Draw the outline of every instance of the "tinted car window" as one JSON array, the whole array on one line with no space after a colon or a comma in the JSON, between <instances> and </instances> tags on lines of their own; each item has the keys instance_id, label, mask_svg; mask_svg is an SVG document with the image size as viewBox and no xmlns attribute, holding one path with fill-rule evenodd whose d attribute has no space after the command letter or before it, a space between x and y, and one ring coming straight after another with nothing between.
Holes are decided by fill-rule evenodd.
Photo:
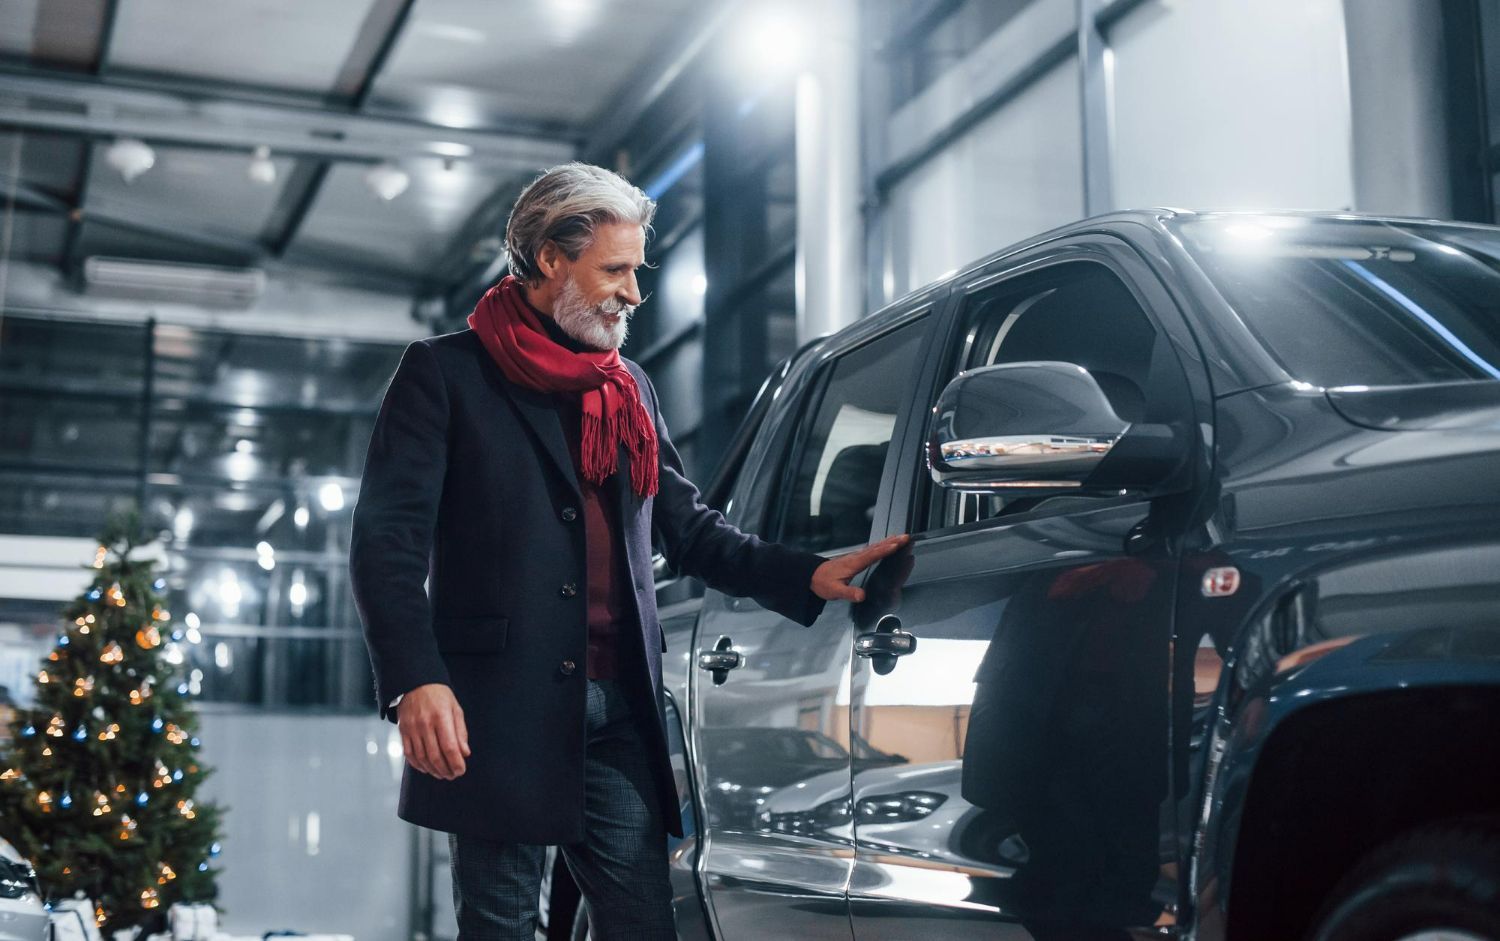
<instances>
[{"instance_id":1,"label":"tinted car window","mask_svg":"<svg viewBox=\"0 0 1500 941\"><path fill-rule=\"evenodd\" d=\"M1269 216L1212 216L1178 225L1186 247L1246 324L1295 379L1323 387L1401 385L1500 378L1500 233L1474 228L1364 221L1331 221Z\"/></svg>"},{"instance_id":2,"label":"tinted car window","mask_svg":"<svg viewBox=\"0 0 1500 941\"><path fill-rule=\"evenodd\" d=\"M1121 419L1132 422L1146 421L1147 395L1153 360L1158 353L1157 333L1132 293L1109 269L1095 263L1075 263L1005 282L966 300L964 342L947 375L949 380L965 369L1030 361L1057 361L1078 364L1089 371ZM936 491L931 502L928 530L960 525L1035 506L1039 499Z\"/></svg>"},{"instance_id":3,"label":"tinted car window","mask_svg":"<svg viewBox=\"0 0 1500 941\"><path fill-rule=\"evenodd\" d=\"M838 358L825 368L825 386L817 408L798 431L789 475L784 486L785 500L779 511L778 541L813 552L861 544L869 538L882 475L899 408L910 392L925 319L907 324Z\"/></svg>"}]
</instances>

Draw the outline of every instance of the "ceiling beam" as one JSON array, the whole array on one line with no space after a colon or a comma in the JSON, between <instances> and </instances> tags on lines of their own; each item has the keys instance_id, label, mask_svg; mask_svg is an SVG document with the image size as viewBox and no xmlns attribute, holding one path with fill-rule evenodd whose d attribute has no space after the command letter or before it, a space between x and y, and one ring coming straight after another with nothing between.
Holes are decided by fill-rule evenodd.
<instances>
[{"instance_id":1,"label":"ceiling beam","mask_svg":"<svg viewBox=\"0 0 1500 941\"><path fill-rule=\"evenodd\" d=\"M102 76L109 67L108 62L119 14L119 0L103 0L103 8L97 50L92 68L93 75Z\"/></svg>"},{"instance_id":2,"label":"ceiling beam","mask_svg":"<svg viewBox=\"0 0 1500 941\"><path fill-rule=\"evenodd\" d=\"M189 222L147 221L127 207L100 206L97 196L94 206L81 210L68 201L25 182L0 173L0 192L8 196L13 192L18 206L28 209L65 215L71 220L86 222L180 244L187 250L211 249L237 258L244 264L276 263L270 270L316 271L333 275L345 282L405 291L413 287L408 280L393 276L389 268L312 247L299 248L299 263L293 264L272 259L260 242L193 225Z\"/></svg>"},{"instance_id":3,"label":"ceiling beam","mask_svg":"<svg viewBox=\"0 0 1500 941\"><path fill-rule=\"evenodd\" d=\"M659 56L653 56L622 86L622 90L606 105L589 125L590 132L583 148L586 158L601 163L611 159L613 152L632 131L637 123L680 77L686 74L714 37L738 12L744 0L727 0L721 3L700 5L698 17L677 35L674 42Z\"/></svg>"},{"instance_id":4,"label":"ceiling beam","mask_svg":"<svg viewBox=\"0 0 1500 941\"><path fill-rule=\"evenodd\" d=\"M337 92L352 113L362 110L374 87L376 77L389 58L409 18L415 0L382 0L371 8L336 81ZM264 240L272 255L281 259L292 244L315 203L332 166L331 160L320 159L300 165L283 189L273 217L279 224L267 229Z\"/></svg>"},{"instance_id":5,"label":"ceiling beam","mask_svg":"<svg viewBox=\"0 0 1500 941\"><path fill-rule=\"evenodd\" d=\"M494 162L537 164L571 157L578 141L554 128L494 127L474 130L453 128L413 119L352 113L347 108L302 101L227 97L60 72L0 67L0 126L68 133L99 139L128 136L170 145L250 152L263 144L279 154L361 162L376 162L417 157L452 158Z\"/></svg>"}]
</instances>

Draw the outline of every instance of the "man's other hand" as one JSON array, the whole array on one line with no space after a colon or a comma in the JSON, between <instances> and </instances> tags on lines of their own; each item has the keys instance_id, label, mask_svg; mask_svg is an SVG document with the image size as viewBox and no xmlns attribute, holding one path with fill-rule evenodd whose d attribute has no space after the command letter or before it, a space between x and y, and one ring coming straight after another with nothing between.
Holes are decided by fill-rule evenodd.
<instances>
[{"instance_id":1,"label":"man's other hand","mask_svg":"<svg viewBox=\"0 0 1500 941\"><path fill-rule=\"evenodd\" d=\"M824 600L844 600L858 603L865 599L864 589L849 586L851 579L870 566L894 553L911 540L909 534L900 534L870 545L863 549L825 561L815 570L812 579L811 590Z\"/></svg>"},{"instance_id":2,"label":"man's other hand","mask_svg":"<svg viewBox=\"0 0 1500 941\"><path fill-rule=\"evenodd\" d=\"M467 732L462 710L449 687L442 684L426 684L407 692L399 704L398 725L406 760L418 771L445 780L452 780L466 773L465 758L470 755Z\"/></svg>"}]
</instances>

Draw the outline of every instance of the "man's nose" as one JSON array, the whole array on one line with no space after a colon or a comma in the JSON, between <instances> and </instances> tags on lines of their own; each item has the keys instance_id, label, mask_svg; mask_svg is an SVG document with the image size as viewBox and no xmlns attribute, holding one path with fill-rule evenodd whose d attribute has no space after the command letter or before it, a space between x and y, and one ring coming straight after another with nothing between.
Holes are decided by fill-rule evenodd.
<instances>
[{"instance_id":1,"label":"man's nose","mask_svg":"<svg viewBox=\"0 0 1500 941\"><path fill-rule=\"evenodd\" d=\"M632 306L638 306L642 300L637 279L635 273L632 272L627 275L627 280L622 300L626 303Z\"/></svg>"}]
</instances>

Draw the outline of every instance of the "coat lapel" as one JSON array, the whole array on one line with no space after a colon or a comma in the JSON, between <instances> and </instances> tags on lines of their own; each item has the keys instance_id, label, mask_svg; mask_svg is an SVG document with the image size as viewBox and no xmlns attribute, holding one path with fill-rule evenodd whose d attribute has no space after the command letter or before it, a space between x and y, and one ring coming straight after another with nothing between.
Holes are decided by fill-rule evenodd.
<instances>
[{"instance_id":1,"label":"coat lapel","mask_svg":"<svg viewBox=\"0 0 1500 941\"><path fill-rule=\"evenodd\" d=\"M549 395L506 382L506 388L524 420L530 425L546 452L574 492L581 497L581 492L556 405Z\"/></svg>"},{"instance_id":2,"label":"coat lapel","mask_svg":"<svg viewBox=\"0 0 1500 941\"><path fill-rule=\"evenodd\" d=\"M541 447L577 497L581 500L581 491L555 402L550 395L523 387L509 381L474 333L470 330L482 367L494 385L510 398L523 420L529 425Z\"/></svg>"}]
</instances>

